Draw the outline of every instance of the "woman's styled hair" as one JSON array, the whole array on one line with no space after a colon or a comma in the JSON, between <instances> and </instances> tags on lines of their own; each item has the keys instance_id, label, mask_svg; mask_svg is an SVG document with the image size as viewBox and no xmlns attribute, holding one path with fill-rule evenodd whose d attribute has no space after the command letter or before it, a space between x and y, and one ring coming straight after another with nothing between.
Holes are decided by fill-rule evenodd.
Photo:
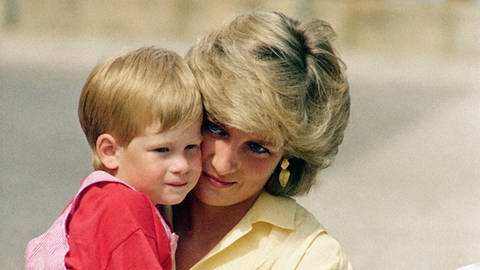
<instances>
[{"instance_id":1,"label":"woman's styled hair","mask_svg":"<svg viewBox=\"0 0 480 270\"><path fill-rule=\"evenodd\" d=\"M260 135L276 146L285 148L284 158L288 158L290 163L288 169L291 174L287 186L283 189L278 182L280 169L278 165L264 188L272 194L293 196L306 193L314 183L317 172L329 166L338 151L338 147L342 142L350 111L349 85L345 75L345 66L331 45L336 34L327 22L320 20L301 22L276 12L253 12L238 16L218 30L211 32L190 49L186 57L188 63L196 78L203 96L205 110L209 116L220 123L243 131Z\"/></svg>"},{"instance_id":2,"label":"woman's styled hair","mask_svg":"<svg viewBox=\"0 0 480 270\"><path fill-rule=\"evenodd\" d=\"M144 47L108 60L96 66L89 75L81 93L79 102L78 113L80 124L85 134L93 153L93 165L95 169L104 169L96 153L96 140L102 133L109 133L123 145L128 145L134 137L143 134L144 130L152 124L159 124L159 133L171 128L187 126L203 118L203 109L201 97L194 77L183 58L174 52L160 48Z\"/></svg>"}]
</instances>

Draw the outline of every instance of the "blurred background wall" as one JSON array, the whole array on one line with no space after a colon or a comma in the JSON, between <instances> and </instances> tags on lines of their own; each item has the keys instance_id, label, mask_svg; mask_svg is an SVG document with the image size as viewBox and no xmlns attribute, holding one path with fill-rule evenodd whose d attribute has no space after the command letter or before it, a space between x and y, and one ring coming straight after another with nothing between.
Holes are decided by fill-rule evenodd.
<instances>
[{"instance_id":1,"label":"blurred background wall","mask_svg":"<svg viewBox=\"0 0 480 270\"><path fill-rule=\"evenodd\" d=\"M319 175L319 184L307 195L298 198L344 246L356 269L454 269L480 260L480 157L480 90L478 85L480 76L480 3L476 1L421 1L363 0L315 1L311 0L245 1L181 0L176 1L132 0L107 1L103 0L2 0L0 8L0 139L1 146L0 161L2 172L0 185L0 269L23 269L23 250L28 240L46 230L77 189L80 179L90 172L89 149L77 123L76 109L79 92L91 68L102 59L139 46L156 45L169 48L184 54L197 37L238 13L249 10L275 10L300 19L321 18L330 22L337 31L339 52L348 67L352 99L352 115L345 139L335 163Z\"/></svg>"},{"instance_id":2,"label":"blurred background wall","mask_svg":"<svg viewBox=\"0 0 480 270\"><path fill-rule=\"evenodd\" d=\"M345 47L377 53L379 51L389 53L396 51L407 54L417 52L439 55L454 53L467 54L478 53L479 19L478 5L480 1L466 0L417 0L398 1L388 0L351 0L329 1L302 0L296 1L285 0L273 1L243 0L220 1L216 0L142 0L138 1L128 0L109 1L105 0L38 0L34 1L18 0L3 0L0 12L3 17L2 32L27 33L33 35L50 35L67 38L92 38L123 39L127 36L134 38L191 42L201 33L215 26L239 12L252 9L278 10L300 18L320 17L332 23L340 34L340 40Z\"/></svg>"}]
</instances>

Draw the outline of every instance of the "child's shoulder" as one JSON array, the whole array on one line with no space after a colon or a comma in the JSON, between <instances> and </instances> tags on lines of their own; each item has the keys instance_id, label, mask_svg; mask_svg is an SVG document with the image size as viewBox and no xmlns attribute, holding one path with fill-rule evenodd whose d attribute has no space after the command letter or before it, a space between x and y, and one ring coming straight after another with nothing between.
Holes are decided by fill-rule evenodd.
<instances>
[{"instance_id":1,"label":"child's shoulder","mask_svg":"<svg viewBox=\"0 0 480 270\"><path fill-rule=\"evenodd\" d=\"M140 192L135 191L133 187L105 171L98 170L91 173L83 179L79 190L74 200L75 208L80 204L84 204L85 201L95 204L112 204L116 205L145 204L151 202L146 195Z\"/></svg>"},{"instance_id":2,"label":"child's shoulder","mask_svg":"<svg viewBox=\"0 0 480 270\"><path fill-rule=\"evenodd\" d=\"M134 190L120 183L111 182L95 183L83 191L72 214L72 221L75 222L80 220L85 223L86 222L93 226L96 224L110 224L106 227L115 227L120 224L129 225L126 231L137 228L141 228L153 232L155 227L159 225L157 210L153 204L145 194Z\"/></svg>"},{"instance_id":3,"label":"child's shoulder","mask_svg":"<svg viewBox=\"0 0 480 270\"><path fill-rule=\"evenodd\" d=\"M110 182L103 182L101 183L97 183L92 185L81 194L81 198L79 198L79 204L81 205L88 201L88 203L99 206L108 207L114 207L118 209L118 207L129 208L133 207L135 208L148 206L149 209L152 204L146 195L140 192L134 190L129 187L120 183Z\"/></svg>"}]
</instances>

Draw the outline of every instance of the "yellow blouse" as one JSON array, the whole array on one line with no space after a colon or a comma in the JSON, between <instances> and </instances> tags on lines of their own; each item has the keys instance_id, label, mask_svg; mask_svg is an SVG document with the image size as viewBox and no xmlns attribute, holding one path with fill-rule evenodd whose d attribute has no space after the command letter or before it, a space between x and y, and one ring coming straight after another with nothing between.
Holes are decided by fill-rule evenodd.
<instances>
[{"instance_id":1,"label":"yellow blouse","mask_svg":"<svg viewBox=\"0 0 480 270\"><path fill-rule=\"evenodd\" d=\"M334 270L351 270L352 267L344 251L336 240L330 236L318 222L315 217L292 199L272 196L264 191L246 215L204 258L191 268L191 270L219 270L223 269L227 270L273 269L277 270L281 269L290 270L297 269Z\"/></svg>"}]
</instances>

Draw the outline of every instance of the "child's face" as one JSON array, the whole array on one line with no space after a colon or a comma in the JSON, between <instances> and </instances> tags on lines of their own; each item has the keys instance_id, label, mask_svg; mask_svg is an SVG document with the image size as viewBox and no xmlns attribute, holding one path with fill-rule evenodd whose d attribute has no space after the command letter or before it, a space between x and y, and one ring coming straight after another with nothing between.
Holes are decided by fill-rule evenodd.
<instances>
[{"instance_id":1,"label":"child's face","mask_svg":"<svg viewBox=\"0 0 480 270\"><path fill-rule=\"evenodd\" d=\"M154 204L158 204L171 205L180 203L197 182L201 173L201 155L200 144L202 140L200 125L199 121L191 126L172 129L158 133L157 125L153 125L146 128L144 134L136 137L125 147L120 147L117 152L118 168L117 172L115 176L120 179L131 185L137 190L146 194L151 199Z\"/></svg>"}]
</instances>

